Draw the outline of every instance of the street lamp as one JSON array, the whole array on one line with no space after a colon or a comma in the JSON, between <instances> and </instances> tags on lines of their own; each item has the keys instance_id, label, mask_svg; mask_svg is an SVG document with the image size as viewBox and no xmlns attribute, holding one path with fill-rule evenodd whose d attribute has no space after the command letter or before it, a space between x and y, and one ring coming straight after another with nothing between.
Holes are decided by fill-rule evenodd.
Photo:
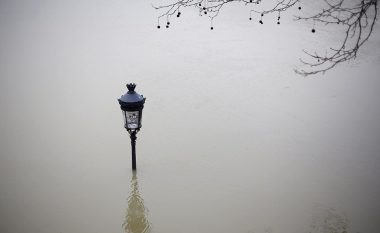
<instances>
[{"instance_id":1,"label":"street lamp","mask_svg":"<svg viewBox=\"0 0 380 233\"><path fill-rule=\"evenodd\" d=\"M134 91L137 84L131 83L126 85L128 89L128 92L120 97L118 100L124 119L124 125L125 129L129 132L131 140L132 152L132 169L136 171L136 153L135 146L137 137L136 136L137 132L141 129L142 112L145 102L145 98L141 95Z\"/></svg>"}]
</instances>

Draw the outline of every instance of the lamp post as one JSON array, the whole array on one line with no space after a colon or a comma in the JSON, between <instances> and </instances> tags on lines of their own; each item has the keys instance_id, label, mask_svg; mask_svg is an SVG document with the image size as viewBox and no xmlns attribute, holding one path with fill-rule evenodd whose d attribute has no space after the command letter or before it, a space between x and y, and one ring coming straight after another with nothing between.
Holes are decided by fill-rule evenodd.
<instances>
[{"instance_id":1,"label":"lamp post","mask_svg":"<svg viewBox=\"0 0 380 233\"><path fill-rule=\"evenodd\" d=\"M141 129L142 112L146 98L134 91L136 86L137 85L133 83L131 83L126 85L128 89L128 92L120 97L118 100L124 119L124 126L130 135L131 140L132 154L132 169L136 171L136 152L135 148L136 142L137 137L136 136L137 132Z\"/></svg>"}]
</instances>

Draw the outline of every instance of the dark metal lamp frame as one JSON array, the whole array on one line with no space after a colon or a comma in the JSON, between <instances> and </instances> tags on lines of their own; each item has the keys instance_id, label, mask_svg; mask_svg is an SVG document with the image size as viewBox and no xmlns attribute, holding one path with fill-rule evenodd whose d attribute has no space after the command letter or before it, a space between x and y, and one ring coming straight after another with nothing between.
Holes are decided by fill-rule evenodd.
<instances>
[{"instance_id":1,"label":"dark metal lamp frame","mask_svg":"<svg viewBox=\"0 0 380 233\"><path fill-rule=\"evenodd\" d=\"M136 143L137 135L136 137L137 131L138 133L141 128L142 114L143 107L144 109L145 98L141 95L134 91L136 84L133 83L127 84L128 92L119 98L118 101L123 114L124 120L124 126L130 135L131 140L132 154L132 169L136 171ZM130 112L138 112L138 126L135 128L130 128L128 122L127 113Z\"/></svg>"}]
</instances>

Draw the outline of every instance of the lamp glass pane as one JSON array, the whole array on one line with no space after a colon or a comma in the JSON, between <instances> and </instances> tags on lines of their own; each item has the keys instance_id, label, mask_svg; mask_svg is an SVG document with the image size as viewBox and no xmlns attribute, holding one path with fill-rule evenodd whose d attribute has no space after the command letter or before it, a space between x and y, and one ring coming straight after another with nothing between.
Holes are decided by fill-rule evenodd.
<instances>
[{"instance_id":1,"label":"lamp glass pane","mask_svg":"<svg viewBox=\"0 0 380 233\"><path fill-rule=\"evenodd\" d=\"M129 112L126 112L126 118L127 128L130 129L134 129L138 128L139 124L139 112L137 111L133 111Z\"/></svg>"},{"instance_id":2,"label":"lamp glass pane","mask_svg":"<svg viewBox=\"0 0 380 233\"><path fill-rule=\"evenodd\" d=\"M126 111L123 111L122 109L122 114L124 122L124 127L126 128L127 127L126 116Z\"/></svg>"}]
</instances>

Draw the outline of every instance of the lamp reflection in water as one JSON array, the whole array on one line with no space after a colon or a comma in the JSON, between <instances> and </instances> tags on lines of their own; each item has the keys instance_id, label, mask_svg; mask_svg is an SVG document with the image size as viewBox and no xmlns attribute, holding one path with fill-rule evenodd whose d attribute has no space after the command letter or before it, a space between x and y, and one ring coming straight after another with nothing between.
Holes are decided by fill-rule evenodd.
<instances>
[{"instance_id":1,"label":"lamp reflection in water","mask_svg":"<svg viewBox=\"0 0 380 233\"><path fill-rule=\"evenodd\" d=\"M136 175L136 171L133 171L133 174L131 182L131 192L128 198L128 206L124 223L122 225L126 233L151 233L151 227L147 217L147 210L144 205L144 201L140 195L138 184L138 180Z\"/></svg>"}]
</instances>

